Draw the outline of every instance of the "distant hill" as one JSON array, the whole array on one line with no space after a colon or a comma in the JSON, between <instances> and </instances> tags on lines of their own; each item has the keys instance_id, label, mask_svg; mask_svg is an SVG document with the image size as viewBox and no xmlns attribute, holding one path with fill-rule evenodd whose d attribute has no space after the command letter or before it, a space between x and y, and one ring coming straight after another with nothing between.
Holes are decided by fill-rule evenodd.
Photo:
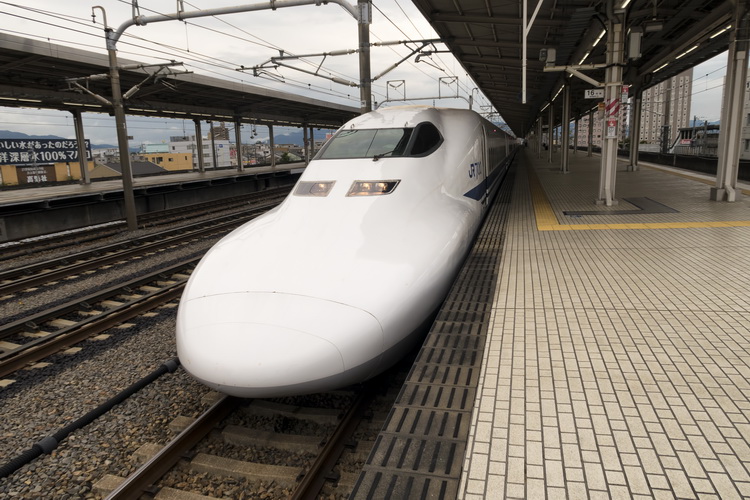
<instances>
[{"instance_id":1,"label":"distant hill","mask_svg":"<svg viewBox=\"0 0 750 500\"><path fill-rule=\"evenodd\" d=\"M0 130L0 139L22 139L26 140L31 139L68 139L66 138L54 135L32 135L6 130ZM92 149L102 149L117 148L117 145L105 144L91 144ZM131 148L131 150L137 151L137 148Z\"/></svg>"}]
</instances>

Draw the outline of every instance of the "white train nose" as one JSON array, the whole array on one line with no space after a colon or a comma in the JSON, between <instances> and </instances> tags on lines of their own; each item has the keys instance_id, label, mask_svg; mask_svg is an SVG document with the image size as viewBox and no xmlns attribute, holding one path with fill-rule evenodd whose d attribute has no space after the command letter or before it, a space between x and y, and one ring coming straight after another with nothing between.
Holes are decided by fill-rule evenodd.
<instances>
[{"instance_id":1,"label":"white train nose","mask_svg":"<svg viewBox=\"0 0 750 500\"><path fill-rule=\"evenodd\" d=\"M272 394L314 392L320 387L330 387L335 380L351 370L369 370L373 352L383 352L382 330L377 320L365 311L335 302L291 294L247 292L215 295L190 299L184 297L178 314L177 333L178 355L185 369L193 376L216 390L241 397L263 397Z\"/></svg>"}]
</instances>

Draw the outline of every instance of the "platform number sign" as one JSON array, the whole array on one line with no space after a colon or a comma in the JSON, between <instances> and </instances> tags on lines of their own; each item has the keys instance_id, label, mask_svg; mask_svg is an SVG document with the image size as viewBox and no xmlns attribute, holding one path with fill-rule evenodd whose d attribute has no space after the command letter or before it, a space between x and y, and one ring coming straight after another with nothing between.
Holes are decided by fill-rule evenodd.
<instances>
[{"instance_id":1,"label":"platform number sign","mask_svg":"<svg viewBox=\"0 0 750 500\"><path fill-rule=\"evenodd\" d=\"M598 88L594 89L587 89L586 88L584 97L587 99L599 99L604 98L604 89Z\"/></svg>"}]
</instances>

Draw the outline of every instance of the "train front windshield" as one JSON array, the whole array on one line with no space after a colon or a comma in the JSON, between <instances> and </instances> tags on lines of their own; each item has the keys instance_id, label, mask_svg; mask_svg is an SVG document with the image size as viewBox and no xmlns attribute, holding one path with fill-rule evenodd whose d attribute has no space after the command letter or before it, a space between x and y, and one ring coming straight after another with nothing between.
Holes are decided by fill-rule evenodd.
<instances>
[{"instance_id":1,"label":"train front windshield","mask_svg":"<svg viewBox=\"0 0 750 500\"><path fill-rule=\"evenodd\" d=\"M396 157L411 156L416 157L427 156L437 149L443 141L441 134L433 123L423 122L412 128L355 129L341 130L327 143L319 153L316 159L338 159L367 158Z\"/></svg>"},{"instance_id":2,"label":"train front windshield","mask_svg":"<svg viewBox=\"0 0 750 500\"><path fill-rule=\"evenodd\" d=\"M331 139L319 156L323 159L360 158L374 157L379 155L402 156L409 141L413 128L395 128L393 129L378 129L344 130Z\"/></svg>"}]
</instances>

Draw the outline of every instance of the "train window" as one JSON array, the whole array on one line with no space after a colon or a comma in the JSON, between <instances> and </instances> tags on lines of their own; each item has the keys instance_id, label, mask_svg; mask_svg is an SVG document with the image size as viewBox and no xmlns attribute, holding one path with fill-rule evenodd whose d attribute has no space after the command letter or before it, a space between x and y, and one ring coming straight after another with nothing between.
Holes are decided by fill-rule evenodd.
<instances>
[{"instance_id":1,"label":"train window","mask_svg":"<svg viewBox=\"0 0 750 500\"><path fill-rule=\"evenodd\" d=\"M391 129L377 129L343 130L334 136L319 153L318 158L325 159L360 158L390 156L403 156L413 130L409 128L395 128Z\"/></svg>"},{"instance_id":2,"label":"train window","mask_svg":"<svg viewBox=\"0 0 750 500\"><path fill-rule=\"evenodd\" d=\"M409 156L424 156L428 155L437 149L441 144L443 139L435 125L429 122L424 122L417 125L413 143L409 152Z\"/></svg>"}]
</instances>

